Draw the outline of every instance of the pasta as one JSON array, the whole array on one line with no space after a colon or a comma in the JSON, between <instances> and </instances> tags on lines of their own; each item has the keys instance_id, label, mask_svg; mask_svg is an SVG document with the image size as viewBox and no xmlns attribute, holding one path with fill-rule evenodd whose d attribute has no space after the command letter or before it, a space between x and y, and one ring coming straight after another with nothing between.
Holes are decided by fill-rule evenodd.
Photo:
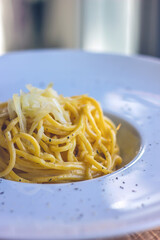
<instances>
[{"instance_id":1,"label":"pasta","mask_svg":"<svg viewBox=\"0 0 160 240\"><path fill-rule=\"evenodd\" d=\"M66 97L59 95L53 89L51 83L45 90L39 89L27 84L29 92L25 93L21 91L20 95L14 94L12 99L7 102L0 104L0 177L15 181L33 183L59 183L85 180L94 178L108 174L116 170L116 167L121 164L122 160L119 154L119 148L117 144L116 136L119 126L116 128L113 122L103 114L100 104L94 99L85 95Z\"/></svg>"}]
</instances>

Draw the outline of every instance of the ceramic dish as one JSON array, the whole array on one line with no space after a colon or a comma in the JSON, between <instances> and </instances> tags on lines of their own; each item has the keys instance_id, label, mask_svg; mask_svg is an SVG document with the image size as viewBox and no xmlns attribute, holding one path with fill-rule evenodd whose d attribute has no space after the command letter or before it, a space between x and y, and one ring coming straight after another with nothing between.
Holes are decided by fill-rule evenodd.
<instances>
[{"instance_id":1,"label":"ceramic dish","mask_svg":"<svg viewBox=\"0 0 160 240\"><path fill-rule=\"evenodd\" d=\"M122 126L118 137L122 155L124 160L122 167L114 173L97 179L73 183L59 184L29 184L0 180L0 239L82 239L120 236L120 235L150 228L160 225L160 119L160 62L157 60L101 54L94 54L75 51L47 51L29 51L9 54L0 58L0 101L4 101L11 97L13 93L17 93L20 89L24 90L27 83L44 88L49 82L54 82L54 87L58 92L67 96L87 93L101 102L104 112L112 117L115 122L121 122Z\"/></svg>"}]
</instances>

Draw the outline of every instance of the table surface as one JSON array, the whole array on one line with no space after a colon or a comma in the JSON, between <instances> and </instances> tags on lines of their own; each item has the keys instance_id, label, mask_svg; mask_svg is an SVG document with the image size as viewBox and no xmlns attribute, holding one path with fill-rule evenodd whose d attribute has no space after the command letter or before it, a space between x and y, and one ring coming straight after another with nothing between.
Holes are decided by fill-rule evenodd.
<instances>
[{"instance_id":1,"label":"table surface","mask_svg":"<svg viewBox=\"0 0 160 240\"><path fill-rule=\"evenodd\" d=\"M128 235L118 238L112 238L107 240L160 240L160 227L158 228L157 228L153 230L143 232L137 233L135 233Z\"/></svg>"}]
</instances>

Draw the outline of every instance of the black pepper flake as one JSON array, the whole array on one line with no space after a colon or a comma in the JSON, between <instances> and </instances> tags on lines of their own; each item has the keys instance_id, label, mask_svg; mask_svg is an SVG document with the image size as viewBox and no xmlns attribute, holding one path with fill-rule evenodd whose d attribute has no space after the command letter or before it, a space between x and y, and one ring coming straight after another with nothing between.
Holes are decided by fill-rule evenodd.
<instances>
[{"instance_id":1,"label":"black pepper flake","mask_svg":"<svg viewBox=\"0 0 160 240\"><path fill-rule=\"evenodd\" d=\"M137 192L134 190L132 190L132 192Z\"/></svg>"},{"instance_id":2,"label":"black pepper flake","mask_svg":"<svg viewBox=\"0 0 160 240\"><path fill-rule=\"evenodd\" d=\"M83 216L83 214L79 214L78 219L81 219Z\"/></svg>"},{"instance_id":3,"label":"black pepper flake","mask_svg":"<svg viewBox=\"0 0 160 240\"><path fill-rule=\"evenodd\" d=\"M105 189L102 189L103 192L105 192Z\"/></svg>"},{"instance_id":4,"label":"black pepper flake","mask_svg":"<svg viewBox=\"0 0 160 240\"><path fill-rule=\"evenodd\" d=\"M118 180L118 177L116 177L116 180Z\"/></svg>"},{"instance_id":5,"label":"black pepper flake","mask_svg":"<svg viewBox=\"0 0 160 240\"><path fill-rule=\"evenodd\" d=\"M125 181L121 182L124 184L125 184Z\"/></svg>"},{"instance_id":6,"label":"black pepper flake","mask_svg":"<svg viewBox=\"0 0 160 240\"><path fill-rule=\"evenodd\" d=\"M124 189L124 187L122 186L119 187L122 189Z\"/></svg>"},{"instance_id":7,"label":"black pepper flake","mask_svg":"<svg viewBox=\"0 0 160 240\"><path fill-rule=\"evenodd\" d=\"M50 177L49 182L52 181L52 177L51 179Z\"/></svg>"},{"instance_id":8,"label":"black pepper flake","mask_svg":"<svg viewBox=\"0 0 160 240\"><path fill-rule=\"evenodd\" d=\"M19 182L21 182L21 179L19 179Z\"/></svg>"},{"instance_id":9,"label":"black pepper flake","mask_svg":"<svg viewBox=\"0 0 160 240\"><path fill-rule=\"evenodd\" d=\"M69 136L67 136L67 139L69 139Z\"/></svg>"},{"instance_id":10,"label":"black pepper flake","mask_svg":"<svg viewBox=\"0 0 160 240\"><path fill-rule=\"evenodd\" d=\"M61 191L61 188L59 188L58 191Z\"/></svg>"},{"instance_id":11,"label":"black pepper flake","mask_svg":"<svg viewBox=\"0 0 160 240\"><path fill-rule=\"evenodd\" d=\"M99 154L99 151L97 149L96 153Z\"/></svg>"},{"instance_id":12,"label":"black pepper flake","mask_svg":"<svg viewBox=\"0 0 160 240\"><path fill-rule=\"evenodd\" d=\"M135 184L135 186L138 186L138 184Z\"/></svg>"},{"instance_id":13,"label":"black pepper flake","mask_svg":"<svg viewBox=\"0 0 160 240\"><path fill-rule=\"evenodd\" d=\"M51 142L51 139L49 139L49 142Z\"/></svg>"},{"instance_id":14,"label":"black pepper flake","mask_svg":"<svg viewBox=\"0 0 160 240\"><path fill-rule=\"evenodd\" d=\"M1 205L4 205L6 203L2 202L1 201Z\"/></svg>"},{"instance_id":15,"label":"black pepper flake","mask_svg":"<svg viewBox=\"0 0 160 240\"><path fill-rule=\"evenodd\" d=\"M78 188L74 188L74 190L78 190Z\"/></svg>"},{"instance_id":16,"label":"black pepper flake","mask_svg":"<svg viewBox=\"0 0 160 240\"><path fill-rule=\"evenodd\" d=\"M0 192L0 195L3 195L4 193L5 192Z\"/></svg>"}]
</instances>

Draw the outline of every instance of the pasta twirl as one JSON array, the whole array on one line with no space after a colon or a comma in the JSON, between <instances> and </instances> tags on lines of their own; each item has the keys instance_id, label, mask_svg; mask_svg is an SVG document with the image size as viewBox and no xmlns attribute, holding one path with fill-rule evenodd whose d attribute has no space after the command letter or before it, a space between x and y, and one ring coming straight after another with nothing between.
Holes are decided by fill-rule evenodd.
<instances>
[{"instance_id":1,"label":"pasta twirl","mask_svg":"<svg viewBox=\"0 0 160 240\"><path fill-rule=\"evenodd\" d=\"M64 97L52 89L52 85L50 85L44 90L38 89L28 84L28 94L21 91L20 95L15 94L12 99L5 103L0 104L0 177L15 181L37 183L55 183L77 181L90 179L108 174L115 170L117 165L121 164L122 160L120 156L116 138L117 130L114 124L111 120L104 116L101 108L98 102L94 99L85 95L69 97Z\"/></svg>"}]
</instances>

